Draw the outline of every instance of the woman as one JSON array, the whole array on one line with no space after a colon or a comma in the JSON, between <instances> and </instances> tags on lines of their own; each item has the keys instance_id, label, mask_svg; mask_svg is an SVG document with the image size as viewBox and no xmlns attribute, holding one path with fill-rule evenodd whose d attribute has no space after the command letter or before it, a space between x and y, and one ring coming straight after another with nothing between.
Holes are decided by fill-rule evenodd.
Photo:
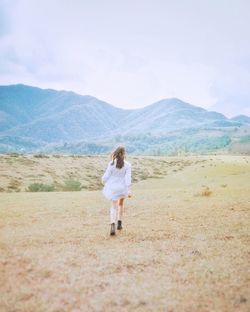
<instances>
[{"instance_id":1,"label":"woman","mask_svg":"<svg viewBox=\"0 0 250 312\"><path fill-rule=\"evenodd\" d=\"M115 235L115 226L117 222L117 229L120 230L122 229L122 218L124 206L124 199L127 197L131 197L130 187L131 185L131 164L125 160L125 148L122 146L120 146L115 149L111 156L113 160L109 162L107 169L102 177L102 183L104 184L103 193L105 197L111 201L110 216L110 222L111 226L110 235Z\"/></svg>"}]
</instances>

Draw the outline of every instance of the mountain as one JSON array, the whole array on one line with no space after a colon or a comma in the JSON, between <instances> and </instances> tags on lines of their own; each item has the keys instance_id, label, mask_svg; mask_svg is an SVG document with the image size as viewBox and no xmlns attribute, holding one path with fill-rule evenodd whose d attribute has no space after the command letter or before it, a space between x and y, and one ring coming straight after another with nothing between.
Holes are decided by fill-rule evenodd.
<instances>
[{"instance_id":1,"label":"mountain","mask_svg":"<svg viewBox=\"0 0 250 312\"><path fill-rule=\"evenodd\" d=\"M94 153L104 153L111 150L115 144L122 143L127 144L131 153L143 154L175 153L176 149L195 152L204 151L212 151L217 149L229 147L238 135L245 136L244 142L248 145L249 116L239 116L229 119L222 114L215 112L210 112L202 108L184 102L176 98L162 100L140 109L124 109L118 108L91 96L83 96L70 91L58 91L50 89L44 89L18 84L19 85L0 86L0 152L33 152L37 151L93 154Z\"/></svg>"},{"instance_id":2,"label":"mountain","mask_svg":"<svg viewBox=\"0 0 250 312\"><path fill-rule=\"evenodd\" d=\"M207 125L214 122L228 120L224 115L214 112L209 112L204 109L184 102L176 98L171 99L164 99L141 109L138 109L130 113L123 121L124 124L117 132L128 133L142 133L149 132L155 134L165 133L170 131L193 127L199 127L203 125Z\"/></svg>"},{"instance_id":3,"label":"mountain","mask_svg":"<svg viewBox=\"0 0 250 312\"><path fill-rule=\"evenodd\" d=\"M231 119L231 120L243 123L250 124L250 117L249 117L245 115L240 115L236 116L232 118Z\"/></svg>"},{"instance_id":4,"label":"mountain","mask_svg":"<svg viewBox=\"0 0 250 312\"><path fill-rule=\"evenodd\" d=\"M0 86L0 108L1 114L0 131L9 136L17 136L31 138L40 141L53 142L58 141L77 140L106 133L118 126L118 120L123 118L128 111L113 106L90 96L82 96L72 92L62 91L48 90L22 85L16 85L12 86Z\"/></svg>"}]
</instances>

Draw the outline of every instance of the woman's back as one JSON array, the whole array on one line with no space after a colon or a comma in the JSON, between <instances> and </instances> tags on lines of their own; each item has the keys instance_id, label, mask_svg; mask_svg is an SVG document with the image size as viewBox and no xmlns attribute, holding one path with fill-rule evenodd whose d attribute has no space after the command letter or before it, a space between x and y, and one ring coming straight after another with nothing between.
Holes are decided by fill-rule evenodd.
<instances>
[{"instance_id":1,"label":"woman's back","mask_svg":"<svg viewBox=\"0 0 250 312\"><path fill-rule=\"evenodd\" d=\"M123 195L126 197L128 192L128 187L130 186L131 182L131 165L128 161L124 160L124 164L122 168L117 168L116 165L117 163L115 159L114 162L110 161L106 170L102 178L102 181L105 185L103 191L105 196L110 199L120 197L118 196Z\"/></svg>"},{"instance_id":2,"label":"woman's back","mask_svg":"<svg viewBox=\"0 0 250 312\"><path fill-rule=\"evenodd\" d=\"M124 166L121 168L117 168L116 166L116 162L115 160L113 166L111 161L110 163L112 176L116 177L120 177L120 178L124 177L129 166L131 166L129 162L125 160L124 161Z\"/></svg>"}]
</instances>

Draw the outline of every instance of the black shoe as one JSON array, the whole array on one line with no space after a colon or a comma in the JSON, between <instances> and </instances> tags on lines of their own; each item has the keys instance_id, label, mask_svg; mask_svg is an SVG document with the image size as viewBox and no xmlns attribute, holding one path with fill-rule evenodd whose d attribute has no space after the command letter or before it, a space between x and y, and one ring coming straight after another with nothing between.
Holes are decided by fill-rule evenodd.
<instances>
[{"instance_id":1,"label":"black shoe","mask_svg":"<svg viewBox=\"0 0 250 312\"><path fill-rule=\"evenodd\" d=\"M120 230L122 229L122 222L123 221L119 220L118 221L117 229Z\"/></svg>"},{"instance_id":2,"label":"black shoe","mask_svg":"<svg viewBox=\"0 0 250 312\"><path fill-rule=\"evenodd\" d=\"M111 226L110 234L111 236L115 235L115 223L112 223Z\"/></svg>"}]
</instances>

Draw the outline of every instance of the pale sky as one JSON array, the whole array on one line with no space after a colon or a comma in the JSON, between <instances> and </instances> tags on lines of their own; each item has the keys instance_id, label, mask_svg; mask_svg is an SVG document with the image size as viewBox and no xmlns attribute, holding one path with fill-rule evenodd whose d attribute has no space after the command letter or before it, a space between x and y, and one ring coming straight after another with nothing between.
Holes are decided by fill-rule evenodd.
<instances>
[{"instance_id":1,"label":"pale sky","mask_svg":"<svg viewBox=\"0 0 250 312\"><path fill-rule=\"evenodd\" d=\"M176 97L195 105L221 112L228 116L243 114L250 115L250 0L40 0L0 0L0 85L20 83L59 90L71 90L84 95L91 95L118 107L127 108L143 107L164 98Z\"/></svg>"}]
</instances>

